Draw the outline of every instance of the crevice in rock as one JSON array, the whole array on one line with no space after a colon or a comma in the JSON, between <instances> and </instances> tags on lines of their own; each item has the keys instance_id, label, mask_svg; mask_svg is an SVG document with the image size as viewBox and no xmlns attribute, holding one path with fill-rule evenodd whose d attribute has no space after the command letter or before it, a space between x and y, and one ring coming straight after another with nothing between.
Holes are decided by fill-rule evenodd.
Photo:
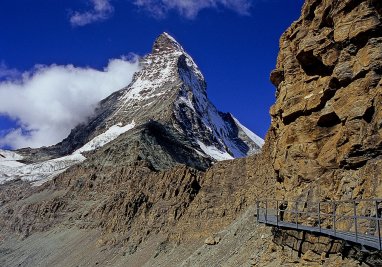
<instances>
[{"instance_id":1,"label":"crevice in rock","mask_svg":"<svg viewBox=\"0 0 382 267\"><path fill-rule=\"evenodd\" d=\"M141 193L133 202L130 202L127 204L125 214L129 215L129 218L132 218L137 214L140 207L144 205L145 203L148 204L148 198L145 194ZM150 206L149 204L148 206Z\"/></svg>"},{"instance_id":2,"label":"crevice in rock","mask_svg":"<svg viewBox=\"0 0 382 267\"><path fill-rule=\"evenodd\" d=\"M328 76L332 75L334 67L335 66L326 66L319 57L315 56L312 49L309 51L300 51L297 55L296 57L301 66L305 73L309 76L313 76L317 75L322 76Z\"/></svg>"},{"instance_id":3,"label":"crevice in rock","mask_svg":"<svg viewBox=\"0 0 382 267\"><path fill-rule=\"evenodd\" d=\"M368 108L365 112L365 113L362 118L368 123L372 123L370 122L372 121L374 116L375 110L374 106L372 106Z\"/></svg>"},{"instance_id":4,"label":"crevice in rock","mask_svg":"<svg viewBox=\"0 0 382 267\"><path fill-rule=\"evenodd\" d=\"M325 90L323 94L320 100L321 100L320 104L316 107L312 109L308 110L300 110L288 115L289 116L282 117L283 122L286 126L297 120L299 117L312 115L315 112L317 112L323 109L328 101L333 98L337 90L341 87L337 82L335 78L330 81L329 85L329 89Z\"/></svg>"},{"instance_id":5,"label":"crevice in rock","mask_svg":"<svg viewBox=\"0 0 382 267\"><path fill-rule=\"evenodd\" d=\"M352 82L356 80L365 78L367 74L369 71L367 70L362 70L356 75L355 76L352 80Z\"/></svg>"},{"instance_id":6,"label":"crevice in rock","mask_svg":"<svg viewBox=\"0 0 382 267\"><path fill-rule=\"evenodd\" d=\"M308 12L305 18L307 20L312 21L315 17L315 11L319 5L320 5L322 1L320 0L315 1L310 7L309 6Z\"/></svg>"},{"instance_id":7,"label":"crevice in rock","mask_svg":"<svg viewBox=\"0 0 382 267\"><path fill-rule=\"evenodd\" d=\"M335 95L337 90L337 88L329 87L329 89L325 90L321 99L320 106L319 104L316 108L309 110L312 112L314 112L319 111L325 107L326 103L332 99Z\"/></svg>"},{"instance_id":8,"label":"crevice in rock","mask_svg":"<svg viewBox=\"0 0 382 267\"><path fill-rule=\"evenodd\" d=\"M345 161L343 164L343 166L339 165L341 166L339 167L343 167L345 170L358 170L364 166L365 166L368 160L366 159L362 160L361 160L353 162Z\"/></svg>"},{"instance_id":9,"label":"crevice in rock","mask_svg":"<svg viewBox=\"0 0 382 267\"><path fill-rule=\"evenodd\" d=\"M320 29L325 27L332 28L333 28L334 24L333 18L331 14L332 8L332 7L330 4L324 11L321 22L319 26Z\"/></svg>"},{"instance_id":10,"label":"crevice in rock","mask_svg":"<svg viewBox=\"0 0 382 267\"><path fill-rule=\"evenodd\" d=\"M370 39L377 38L381 37L382 28L381 24L379 27L376 27L371 29L367 31L361 32L357 35L351 39L350 38L350 43L355 45L357 47L357 51L366 46L368 43Z\"/></svg>"},{"instance_id":11,"label":"crevice in rock","mask_svg":"<svg viewBox=\"0 0 382 267\"><path fill-rule=\"evenodd\" d=\"M374 69L374 72L378 75L382 75L382 65L377 67Z\"/></svg>"},{"instance_id":12,"label":"crevice in rock","mask_svg":"<svg viewBox=\"0 0 382 267\"><path fill-rule=\"evenodd\" d=\"M190 195L190 201L192 201L196 196L199 192L201 188L201 186L197 180L193 180L189 185L185 191Z\"/></svg>"},{"instance_id":13,"label":"crevice in rock","mask_svg":"<svg viewBox=\"0 0 382 267\"><path fill-rule=\"evenodd\" d=\"M340 162L340 167L345 169L348 170L357 170L361 168L366 165L369 161L374 159L378 157L382 154L382 144L378 145L379 146L372 148L364 149L363 150L361 145L354 146L352 150L345 159Z\"/></svg>"},{"instance_id":14,"label":"crevice in rock","mask_svg":"<svg viewBox=\"0 0 382 267\"><path fill-rule=\"evenodd\" d=\"M331 79L329 83L329 88L336 90L340 89L341 87L341 85L338 79L334 77L334 78Z\"/></svg>"},{"instance_id":15,"label":"crevice in rock","mask_svg":"<svg viewBox=\"0 0 382 267\"><path fill-rule=\"evenodd\" d=\"M317 124L319 127L323 127L330 128L335 126L341 123L341 121L337 114L335 112L331 112L327 114L321 116L317 122Z\"/></svg>"},{"instance_id":16,"label":"crevice in rock","mask_svg":"<svg viewBox=\"0 0 382 267\"><path fill-rule=\"evenodd\" d=\"M382 1L378 0L371 0L370 3L376 10L380 16L381 14L382 16Z\"/></svg>"},{"instance_id":17,"label":"crevice in rock","mask_svg":"<svg viewBox=\"0 0 382 267\"><path fill-rule=\"evenodd\" d=\"M285 80L284 76L284 72L285 71L276 69L271 72L270 79L272 83L275 87L278 87L281 82Z\"/></svg>"},{"instance_id":18,"label":"crevice in rock","mask_svg":"<svg viewBox=\"0 0 382 267\"><path fill-rule=\"evenodd\" d=\"M344 50L346 49L349 53L350 55L355 56L359 50L366 46L368 43L370 39L376 38L380 38L381 36L382 26L380 26L365 32L361 32L356 36L349 40L350 39L346 39L343 41L334 43L333 47L338 51ZM333 38L327 37L332 40Z\"/></svg>"},{"instance_id":19,"label":"crevice in rock","mask_svg":"<svg viewBox=\"0 0 382 267\"><path fill-rule=\"evenodd\" d=\"M303 114L305 113L301 110L298 111L290 114L288 116L282 117L282 120L285 126L286 126L292 123L298 119L298 118L309 114Z\"/></svg>"},{"instance_id":20,"label":"crevice in rock","mask_svg":"<svg viewBox=\"0 0 382 267\"><path fill-rule=\"evenodd\" d=\"M343 13L346 14L347 14L357 7L359 5L363 2L362 1L356 0L351 0L347 2L341 11L345 12ZM342 1L338 1L340 2L336 2L339 4L341 4Z\"/></svg>"},{"instance_id":21,"label":"crevice in rock","mask_svg":"<svg viewBox=\"0 0 382 267\"><path fill-rule=\"evenodd\" d=\"M339 88L338 89L342 87L342 88L346 88L347 87L352 83L360 79L361 79L365 78L369 71L370 70L361 70L359 73L352 78L344 79L340 81L336 78L333 78L337 80Z\"/></svg>"}]
</instances>

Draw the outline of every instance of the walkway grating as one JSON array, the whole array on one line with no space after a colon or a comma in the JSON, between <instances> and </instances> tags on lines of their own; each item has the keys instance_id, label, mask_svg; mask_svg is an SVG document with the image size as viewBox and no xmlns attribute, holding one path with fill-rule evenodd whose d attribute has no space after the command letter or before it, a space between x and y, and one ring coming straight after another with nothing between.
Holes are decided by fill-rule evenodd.
<instances>
[{"instance_id":1,"label":"walkway grating","mask_svg":"<svg viewBox=\"0 0 382 267\"><path fill-rule=\"evenodd\" d=\"M257 222L279 227L300 230L329 236L370 247L375 249L382 250L381 231L382 199L369 199L367 200L329 201L316 203L312 202L296 201L265 200L257 201Z\"/></svg>"}]
</instances>

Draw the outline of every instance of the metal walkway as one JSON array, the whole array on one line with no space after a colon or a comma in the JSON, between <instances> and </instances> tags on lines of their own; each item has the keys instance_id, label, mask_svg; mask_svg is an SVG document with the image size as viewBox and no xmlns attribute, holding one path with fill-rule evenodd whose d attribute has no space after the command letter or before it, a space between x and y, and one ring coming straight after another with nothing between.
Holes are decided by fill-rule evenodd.
<instances>
[{"instance_id":1,"label":"metal walkway","mask_svg":"<svg viewBox=\"0 0 382 267\"><path fill-rule=\"evenodd\" d=\"M289 201L269 200L257 201L257 222L284 228L308 231L314 233L321 234L366 246L371 247L375 249L382 250L381 236L382 206L382 199L371 199L367 200L331 201L317 203L301 201Z\"/></svg>"}]
</instances>

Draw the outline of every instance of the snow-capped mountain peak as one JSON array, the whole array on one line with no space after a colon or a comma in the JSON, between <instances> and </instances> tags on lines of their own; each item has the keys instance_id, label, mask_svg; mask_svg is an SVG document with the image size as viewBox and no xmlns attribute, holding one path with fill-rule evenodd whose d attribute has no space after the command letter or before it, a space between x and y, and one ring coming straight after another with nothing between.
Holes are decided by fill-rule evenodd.
<instances>
[{"instance_id":1,"label":"snow-capped mountain peak","mask_svg":"<svg viewBox=\"0 0 382 267\"><path fill-rule=\"evenodd\" d=\"M170 35L168 33L164 32L158 37L154 43L152 51L152 54L156 54L166 52L173 52L175 51L184 52L184 50L182 46Z\"/></svg>"},{"instance_id":2,"label":"snow-capped mountain peak","mask_svg":"<svg viewBox=\"0 0 382 267\"><path fill-rule=\"evenodd\" d=\"M13 159L7 163L4 159L0 164L0 181L1 179L1 165L5 172L3 180L12 180L12 174L23 179L36 181L40 178L45 181L74 164L81 163L85 158L83 154L91 153L110 143L123 134L124 138L129 138L129 132L145 143L149 137L149 145L155 146L155 150L162 146L163 153L170 153L162 159L167 161L163 164L154 163L159 166L171 166L175 163L189 164L193 167L203 169L211 162L243 157L259 152L264 141L245 127L235 118L231 114L218 111L208 98L207 91L207 84L203 75L199 68L192 58L175 39L166 33L162 33L155 41L152 52L140 60L141 69L137 72L129 85L101 101L93 116L89 119L88 123L77 126L65 140L55 146L35 150L27 149L17 151L18 155L23 158L22 164ZM164 147L174 143L184 147L175 150L171 147ZM166 141L166 134L173 136L176 140ZM147 160L151 160L153 156L147 155ZM24 166L25 162L35 164ZM39 177L39 170L45 170ZM154 141L163 138L164 142ZM140 153L135 150L130 153ZM136 158L143 158L141 154ZM1 153L3 158L5 153Z\"/></svg>"}]
</instances>

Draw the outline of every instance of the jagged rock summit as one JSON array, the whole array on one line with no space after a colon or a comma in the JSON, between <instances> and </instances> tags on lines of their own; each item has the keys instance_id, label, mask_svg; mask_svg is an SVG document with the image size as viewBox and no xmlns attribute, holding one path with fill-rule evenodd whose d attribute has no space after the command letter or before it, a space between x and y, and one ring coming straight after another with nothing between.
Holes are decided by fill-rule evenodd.
<instances>
[{"instance_id":1,"label":"jagged rock summit","mask_svg":"<svg viewBox=\"0 0 382 267\"><path fill-rule=\"evenodd\" d=\"M217 161L243 157L259 152L264 141L245 127L229 113L220 113L207 97L206 82L200 70L193 60L176 40L167 33L163 33L156 39L151 53L140 59L140 70L135 74L131 83L126 87L114 93L100 102L94 114L86 123L79 125L73 129L68 137L56 145L47 148L33 149L22 149L16 152L19 157L18 161L28 165L18 166L7 166L0 169L0 181L11 180L18 177L33 181L50 179L56 175L74 164L85 160L85 156L122 135L133 143L137 144L133 151L129 150L130 164L138 159L147 160L152 169L162 170L180 163L198 169L205 169L210 166L212 162Z\"/></svg>"},{"instance_id":2,"label":"jagged rock summit","mask_svg":"<svg viewBox=\"0 0 382 267\"><path fill-rule=\"evenodd\" d=\"M159 53L166 51L172 51L176 50L178 51L185 52L181 45L170 35L166 32L164 32L158 37L154 43L152 51L152 54Z\"/></svg>"}]
</instances>

